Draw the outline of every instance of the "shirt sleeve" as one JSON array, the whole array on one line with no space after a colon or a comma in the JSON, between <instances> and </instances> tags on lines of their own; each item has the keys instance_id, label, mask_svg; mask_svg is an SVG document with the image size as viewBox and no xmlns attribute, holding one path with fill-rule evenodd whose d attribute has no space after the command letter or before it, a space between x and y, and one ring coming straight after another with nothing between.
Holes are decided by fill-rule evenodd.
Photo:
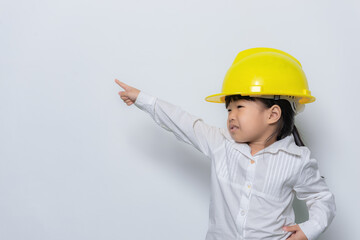
<instances>
[{"instance_id":1,"label":"shirt sleeve","mask_svg":"<svg viewBox=\"0 0 360 240\"><path fill-rule=\"evenodd\" d=\"M209 157L211 156L211 152L221 137L220 129L216 127L207 125L202 119L187 112L178 106L172 104L149 94L141 90L134 104L140 109L148 113L157 124L168 131L172 132L178 140L191 145L204 154Z\"/></svg>"},{"instance_id":2,"label":"shirt sleeve","mask_svg":"<svg viewBox=\"0 0 360 240\"><path fill-rule=\"evenodd\" d=\"M297 182L294 188L297 198L305 201L309 212L309 220L299 224L299 226L305 234L309 240L314 240L318 238L320 234L324 232L328 227L332 221L335 216L336 212L335 196L330 191L324 179L320 174L317 160L308 156L304 163L303 167Z\"/></svg>"}]
</instances>

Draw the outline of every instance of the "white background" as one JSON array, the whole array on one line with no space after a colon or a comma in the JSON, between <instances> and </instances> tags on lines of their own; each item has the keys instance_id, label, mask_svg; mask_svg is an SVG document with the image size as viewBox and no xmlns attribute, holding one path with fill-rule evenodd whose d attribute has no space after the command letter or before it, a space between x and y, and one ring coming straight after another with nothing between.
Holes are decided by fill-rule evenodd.
<instances>
[{"instance_id":1,"label":"white background","mask_svg":"<svg viewBox=\"0 0 360 240\"><path fill-rule=\"evenodd\" d=\"M359 207L359 126L359 41L360 4L355 1L290 1L188 0L184 1L146 0L121 1L109 0L96 1L74 0L50 1L0 0L0 239L11 240L94 240L113 240L117 239L138 240L204 240L207 228L210 182L210 161L193 147L179 141L170 133L161 128L148 116L133 105L129 107L123 103L118 94L121 88L114 82L115 78L170 102L181 106L192 114L200 116L209 124L226 127L226 113L224 105L203 101L206 96L220 92L223 78L238 52L253 47L272 47L288 52L300 61L308 79L310 90L317 100L307 105L304 112L297 116L296 123L306 144L319 162L320 171L336 198L337 214L329 228L319 239L328 240L357 238ZM298 221L307 219L303 202L294 202Z\"/></svg>"}]
</instances>

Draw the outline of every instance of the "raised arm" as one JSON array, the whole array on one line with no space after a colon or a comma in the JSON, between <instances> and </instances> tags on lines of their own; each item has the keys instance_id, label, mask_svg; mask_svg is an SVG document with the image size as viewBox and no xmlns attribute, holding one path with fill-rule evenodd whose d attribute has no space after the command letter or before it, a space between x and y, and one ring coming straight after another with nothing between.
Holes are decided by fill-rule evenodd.
<instances>
[{"instance_id":1,"label":"raised arm","mask_svg":"<svg viewBox=\"0 0 360 240\"><path fill-rule=\"evenodd\" d=\"M222 136L219 128L207 125L202 119L187 112L178 106L172 104L151 95L145 92L129 86L117 80L115 80L125 91L118 92L122 99L128 106L135 104L140 109L148 113L158 125L174 134L177 139L193 146L210 158L212 150L216 148L222 139Z\"/></svg>"},{"instance_id":2,"label":"raised arm","mask_svg":"<svg viewBox=\"0 0 360 240\"><path fill-rule=\"evenodd\" d=\"M336 210L335 197L330 191L324 179L320 174L317 160L308 156L304 163L303 168L294 189L296 193L297 198L305 201L309 212L309 220L299 224L300 227L305 234L309 240L314 240L318 238L320 234L324 232L328 227L331 223L336 214Z\"/></svg>"}]
</instances>

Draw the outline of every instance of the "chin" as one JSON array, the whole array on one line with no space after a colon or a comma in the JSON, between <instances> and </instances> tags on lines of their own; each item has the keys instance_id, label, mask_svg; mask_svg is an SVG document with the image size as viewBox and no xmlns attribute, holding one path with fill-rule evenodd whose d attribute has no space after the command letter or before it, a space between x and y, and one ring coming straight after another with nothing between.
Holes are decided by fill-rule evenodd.
<instances>
[{"instance_id":1,"label":"chin","mask_svg":"<svg viewBox=\"0 0 360 240\"><path fill-rule=\"evenodd\" d=\"M232 138L235 142L240 143L248 143L252 141L250 139L246 139L238 137L232 136Z\"/></svg>"},{"instance_id":2,"label":"chin","mask_svg":"<svg viewBox=\"0 0 360 240\"><path fill-rule=\"evenodd\" d=\"M238 143L245 143L248 142L242 139L237 138L233 136L231 136L234 141Z\"/></svg>"},{"instance_id":3,"label":"chin","mask_svg":"<svg viewBox=\"0 0 360 240\"><path fill-rule=\"evenodd\" d=\"M245 139L241 137L238 136L239 132L236 134L237 133L233 133L228 129L229 132L231 137L235 142L240 143L248 143L249 141L249 139Z\"/></svg>"}]
</instances>

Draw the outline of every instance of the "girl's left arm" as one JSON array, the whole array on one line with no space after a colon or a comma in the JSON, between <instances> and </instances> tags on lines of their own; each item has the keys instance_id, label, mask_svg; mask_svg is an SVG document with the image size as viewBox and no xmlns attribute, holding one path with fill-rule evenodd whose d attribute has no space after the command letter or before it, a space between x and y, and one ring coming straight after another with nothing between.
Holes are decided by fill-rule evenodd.
<instances>
[{"instance_id":1,"label":"girl's left arm","mask_svg":"<svg viewBox=\"0 0 360 240\"><path fill-rule=\"evenodd\" d=\"M304 164L297 182L294 187L297 198L305 201L309 212L309 220L299 224L300 228L305 234L309 240L313 240L317 239L319 235L325 231L331 223L336 213L335 195L331 193L324 179L320 174L318 167L318 163L316 159L310 157L310 151L309 153L304 160Z\"/></svg>"}]
</instances>

